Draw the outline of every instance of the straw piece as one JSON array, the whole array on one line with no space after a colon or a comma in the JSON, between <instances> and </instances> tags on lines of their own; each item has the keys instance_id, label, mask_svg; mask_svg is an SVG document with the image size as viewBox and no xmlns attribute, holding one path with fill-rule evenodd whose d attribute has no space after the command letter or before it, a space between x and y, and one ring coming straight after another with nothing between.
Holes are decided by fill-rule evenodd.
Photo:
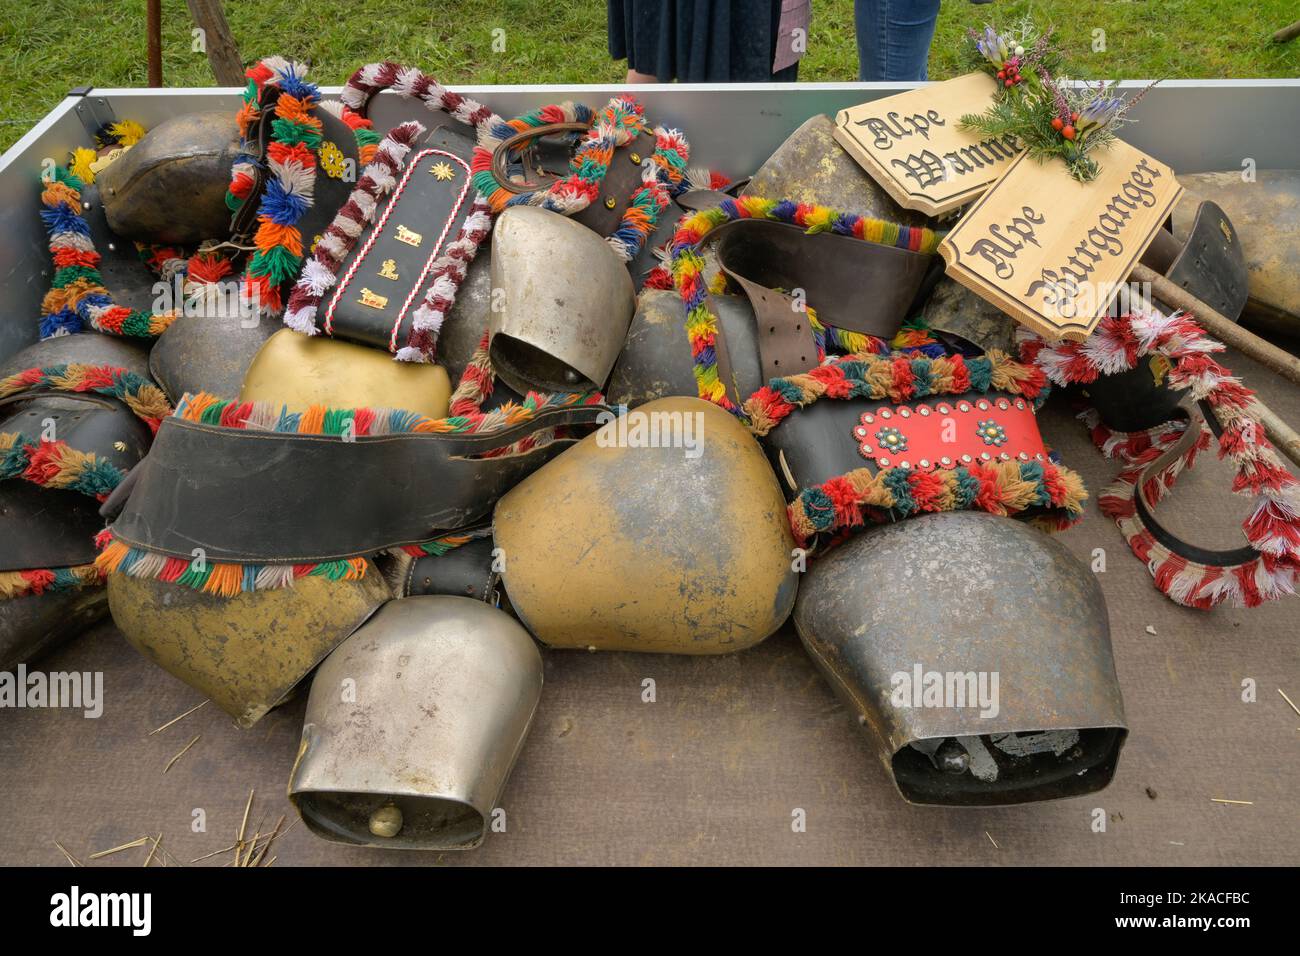
<instances>
[{"instance_id":1,"label":"straw piece","mask_svg":"<svg viewBox=\"0 0 1300 956\"><path fill-rule=\"evenodd\" d=\"M163 773L166 774L177 761L199 740L201 735L196 735L181 751L171 758L165 767Z\"/></svg>"},{"instance_id":2,"label":"straw piece","mask_svg":"<svg viewBox=\"0 0 1300 956\"><path fill-rule=\"evenodd\" d=\"M209 701L204 699L204 701L182 714L174 718L161 726L150 732L147 736L152 736L166 729L205 706Z\"/></svg>"},{"instance_id":3,"label":"straw piece","mask_svg":"<svg viewBox=\"0 0 1300 956\"><path fill-rule=\"evenodd\" d=\"M119 852L123 850L141 846L148 842L150 838L146 836L120 846L91 854L88 859L95 860Z\"/></svg>"},{"instance_id":4,"label":"straw piece","mask_svg":"<svg viewBox=\"0 0 1300 956\"><path fill-rule=\"evenodd\" d=\"M84 865L70 854L62 844L58 841L54 839L53 843L64 855L71 865L75 867L81 867Z\"/></svg>"},{"instance_id":5,"label":"straw piece","mask_svg":"<svg viewBox=\"0 0 1300 956\"><path fill-rule=\"evenodd\" d=\"M244 835L246 831L246 826L254 797L255 788L250 788L250 793L238 833L233 863L237 868L240 864L239 862L240 854L244 845Z\"/></svg>"},{"instance_id":6,"label":"straw piece","mask_svg":"<svg viewBox=\"0 0 1300 956\"><path fill-rule=\"evenodd\" d=\"M143 865L144 868L148 868L153 858L155 853L158 849L162 834L160 832L157 838L153 839L153 845Z\"/></svg>"},{"instance_id":7,"label":"straw piece","mask_svg":"<svg viewBox=\"0 0 1300 956\"><path fill-rule=\"evenodd\" d=\"M190 861L192 863L196 863L212 857L235 849L237 845L232 845L232 846L217 850L201 856Z\"/></svg>"},{"instance_id":8,"label":"straw piece","mask_svg":"<svg viewBox=\"0 0 1300 956\"><path fill-rule=\"evenodd\" d=\"M1278 687L1278 692L1297 715L1300 715L1300 709L1282 689Z\"/></svg>"}]
</instances>

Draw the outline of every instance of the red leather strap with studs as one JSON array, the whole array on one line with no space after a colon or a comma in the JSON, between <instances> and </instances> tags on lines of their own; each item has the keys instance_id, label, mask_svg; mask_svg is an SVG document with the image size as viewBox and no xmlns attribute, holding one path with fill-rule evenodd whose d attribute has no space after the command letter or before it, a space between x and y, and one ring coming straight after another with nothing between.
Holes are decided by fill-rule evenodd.
<instances>
[{"instance_id":1,"label":"red leather strap with studs","mask_svg":"<svg viewBox=\"0 0 1300 956\"><path fill-rule=\"evenodd\" d=\"M1032 404L1021 397L997 395L898 405L880 403L864 411L852 430L861 455L881 469L897 467L922 471L1002 461L1045 462L1048 456L1041 438Z\"/></svg>"}]
</instances>

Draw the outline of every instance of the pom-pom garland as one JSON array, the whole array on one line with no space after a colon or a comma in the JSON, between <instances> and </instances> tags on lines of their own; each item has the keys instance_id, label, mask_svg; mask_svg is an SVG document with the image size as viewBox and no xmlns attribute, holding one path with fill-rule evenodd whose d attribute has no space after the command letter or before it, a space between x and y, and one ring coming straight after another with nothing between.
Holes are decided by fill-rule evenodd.
<instances>
[{"instance_id":1,"label":"pom-pom garland","mask_svg":"<svg viewBox=\"0 0 1300 956\"><path fill-rule=\"evenodd\" d=\"M116 304L106 287L98 268L101 258L94 245L89 225L82 216L81 192L84 187L82 181L64 168L55 168L49 178L42 181L41 201L43 206L41 217L49 238L49 247L55 272L51 286L41 303L40 335L42 339L89 330L111 335L140 338L153 338L161 334L177 317L176 311L140 312Z\"/></svg>"},{"instance_id":2,"label":"pom-pom garland","mask_svg":"<svg viewBox=\"0 0 1300 956\"><path fill-rule=\"evenodd\" d=\"M395 129L388 134L395 145L372 178L374 184L359 182L349 201L322 238L315 264L309 262L291 300L285 323L305 334L317 333L316 312L323 294L334 285L343 261L354 246L364 226L374 222L379 199L392 191L406 155L419 133L407 139ZM476 197L461 230L429 268L431 280L421 304L412 314L412 329L406 345L395 350L395 358L402 361L433 362L439 333L466 274L467 268L491 230L492 212L482 197ZM373 95L387 88L404 97L423 101L431 111L442 111L475 129L481 139L485 128L502 120L486 106L445 88L419 70L386 62L364 65L349 78L340 99L347 108L360 116ZM376 161L383 152L382 147L376 154Z\"/></svg>"},{"instance_id":3,"label":"pom-pom garland","mask_svg":"<svg viewBox=\"0 0 1300 956\"><path fill-rule=\"evenodd\" d=\"M15 432L0 434L0 479L21 478L44 487L77 491L103 501L125 476L125 471L103 457L71 447L66 441L38 439ZM90 392L118 399L125 404L155 432L161 421L171 410L164 394L152 382L122 368L79 364L66 364L46 367L33 367L0 379L0 401L34 389L49 389L78 393Z\"/></svg>"},{"instance_id":4,"label":"pom-pom garland","mask_svg":"<svg viewBox=\"0 0 1300 956\"><path fill-rule=\"evenodd\" d=\"M270 176L261 195L253 243L256 249L248 265L241 287L242 300L261 314L278 314L281 309L280 286L297 276L303 257L303 240L297 224L313 204L317 166L315 152L322 143L322 123L314 114L321 98L316 87L305 80L306 68L276 56L261 61L246 72L249 80L237 118L244 149L234 164L226 204L235 211L252 195L258 161L254 133L269 100L273 100L270 143L264 161Z\"/></svg>"},{"instance_id":5,"label":"pom-pom garland","mask_svg":"<svg viewBox=\"0 0 1300 956\"><path fill-rule=\"evenodd\" d=\"M48 389L78 393L91 392L120 400L155 433L162 419L173 412L164 392L150 381L123 368L73 363L25 369L0 379L0 401L33 389Z\"/></svg>"},{"instance_id":6,"label":"pom-pom garland","mask_svg":"<svg viewBox=\"0 0 1300 956\"><path fill-rule=\"evenodd\" d=\"M1158 589L1181 605L1206 609L1223 602L1249 607L1294 592L1300 570L1300 504L1296 499L1296 480L1276 456L1253 409L1253 392L1210 356L1225 346L1207 336L1190 315L1153 312L1105 318L1087 341L1049 343L1024 329L1018 330L1022 358L1038 365L1051 381L1062 385L1089 384L1106 375L1130 370L1147 357L1160 356L1169 362L1168 387L1187 392L1193 400L1206 404L1219 425L1218 457L1231 459L1236 469L1232 492L1254 497L1254 507L1242 527L1256 558L1236 564L1219 566L1192 561L1158 542L1137 513L1135 495L1145 472L1180 436L1186 424L1168 423L1140 433L1121 434L1098 430L1095 419L1090 417L1094 440L1123 463L1123 470L1098 501L1103 511L1115 519L1134 553L1148 565ZM1200 448L1208 447L1212 435L1206 430L1184 455L1142 485L1146 499L1153 504L1160 500Z\"/></svg>"},{"instance_id":7,"label":"pom-pom garland","mask_svg":"<svg viewBox=\"0 0 1300 956\"><path fill-rule=\"evenodd\" d=\"M394 188L397 173L401 170L412 145L425 129L420 123L412 121L396 126L378 146L373 162L365 168L348 200L322 234L293 289L284 317L284 323L293 330L308 335L318 334L317 313L322 297L337 283L337 274L365 228L373 224L379 204Z\"/></svg>"},{"instance_id":8,"label":"pom-pom garland","mask_svg":"<svg viewBox=\"0 0 1300 956\"><path fill-rule=\"evenodd\" d=\"M17 433L0 433L0 479L20 478L48 488L73 490L102 501L121 482L126 473L114 464L88 452L72 448L64 441L44 441ZM162 418L172 412L164 393L149 381L122 368L74 364L33 367L0 379L0 401L34 389L49 389L79 393L91 392L120 400L156 432ZM35 594L71 590L99 583L102 578L93 564L59 568L42 568L0 572L0 601Z\"/></svg>"},{"instance_id":9,"label":"pom-pom garland","mask_svg":"<svg viewBox=\"0 0 1300 956\"><path fill-rule=\"evenodd\" d=\"M74 449L64 441L37 440L19 433L0 432L0 479L21 478L45 488L71 490L90 496L102 503L127 474L111 462L92 453Z\"/></svg>"},{"instance_id":10,"label":"pom-pom garland","mask_svg":"<svg viewBox=\"0 0 1300 956\"><path fill-rule=\"evenodd\" d=\"M474 186L496 214L513 205L534 205L570 216L582 211L597 199L616 150L648 131L642 106L634 98L617 96L595 115L587 106L570 102L542 107L508 121L499 119L485 129L471 164ZM643 168L641 186L633 193L617 227L606 240L620 260L629 262L638 254L673 196L685 187L690 145L678 130L655 128L656 149ZM556 180L545 187L518 194L504 187L497 179L492 164L493 151L501 143L520 132L555 123L582 123L589 127L570 160L568 176ZM523 174L518 153L507 158L507 175L515 180Z\"/></svg>"}]
</instances>

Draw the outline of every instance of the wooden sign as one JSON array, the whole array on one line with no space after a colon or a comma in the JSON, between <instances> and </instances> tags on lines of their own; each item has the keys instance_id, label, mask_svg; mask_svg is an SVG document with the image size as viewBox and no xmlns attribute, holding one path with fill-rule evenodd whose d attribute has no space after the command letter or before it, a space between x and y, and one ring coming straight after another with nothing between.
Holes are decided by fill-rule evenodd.
<instances>
[{"instance_id":1,"label":"wooden sign","mask_svg":"<svg viewBox=\"0 0 1300 956\"><path fill-rule=\"evenodd\" d=\"M1097 178L1088 184L1074 180L1061 160L1038 161L1023 153L991 188L975 202L939 245L947 266L947 274L1041 335L1083 341L1095 328L1183 192L1170 168L1120 140L1094 155L1101 169Z\"/></svg>"},{"instance_id":2,"label":"wooden sign","mask_svg":"<svg viewBox=\"0 0 1300 956\"><path fill-rule=\"evenodd\" d=\"M983 113L989 106L997 84L991 76L977 72L840 111L836 118L834 136L847 152L904 208L915 209L932 216L948 212L976 198L1007 169L1020 150L1014 137L991 138L958 129L961 115Z\"/></svg>"}]
</instances>

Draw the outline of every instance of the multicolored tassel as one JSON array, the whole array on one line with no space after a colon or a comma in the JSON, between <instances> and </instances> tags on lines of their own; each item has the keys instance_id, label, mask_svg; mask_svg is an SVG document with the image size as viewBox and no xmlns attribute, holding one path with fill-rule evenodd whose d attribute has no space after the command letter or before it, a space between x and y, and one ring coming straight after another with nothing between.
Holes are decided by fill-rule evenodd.
<instances>
[{"instance_id":1,"label":"multicolored tassel","mask_svg":"<svg viewBox=\"0 0 1300 956\"><path fill-rule=\"evenodd\" d=\"M101 258L94 246L89 225L82 216L81 192L85 185L67 169L58 167L42 182L41 201L44 207L41 216L49 237L49 248L55 270L53 281L41 304L40 335L42 339L91 329L109 335L154 339L178 317L175 311L152 313L135 311L115 303L98 270Z\"/></svg>"},{"instance_id":2,"label":"multicolored tassel","mask_svg":"<svg viewBox=\"0 0 1300 956\"><path fill-rule=\"evenodd\" d=\"M270 143L264 160L270 175L261 196L253 242L256 249L246 270L241 289L243 300L260 314L275 315L281 311L281 286L297 276L304 254L302 234L297 224L313 204L317 165L315 152L322 143L322 122L314 113L321 98L317 87L305 80L306 67L276 56L262 60L246 72L249 81L237 119L245 149L232 168L232 179L226 203L235 210L251 195L257 161L251 137L262 117L270 92L275 91Z\"/></svg>"}]
</instances>

